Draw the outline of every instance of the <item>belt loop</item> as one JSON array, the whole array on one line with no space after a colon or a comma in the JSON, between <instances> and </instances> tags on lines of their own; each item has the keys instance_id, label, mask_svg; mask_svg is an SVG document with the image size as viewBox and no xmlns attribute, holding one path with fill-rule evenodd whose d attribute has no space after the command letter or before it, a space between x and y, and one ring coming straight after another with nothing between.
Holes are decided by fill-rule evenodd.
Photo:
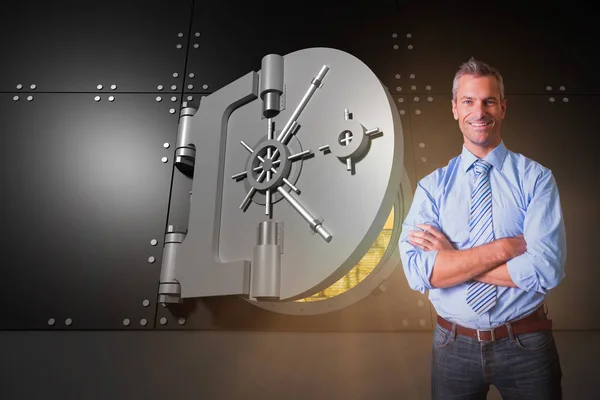
<instances>
[{"instance_id":1,"label":"belt loop","mask_svg":"<svg viewBox=\"0 0 600 400\"><path fill-rule=\"evenodd\" d=\"M509 335L510 339L511 342L515 342L515 338L512 325L510 322L506 322L505 324L508 330Z\"/></svg>"},{"instance_id":2,"label":"belt loop","mask_svg":"<svg viewBox=\"0 0 600 400\"><path fill-rule=\"evenodd\" d=\"M452 325L452 339L455 340L456 340L457 330L457 325L458 324L454 323Z\"/></svg>"}]
</instances>

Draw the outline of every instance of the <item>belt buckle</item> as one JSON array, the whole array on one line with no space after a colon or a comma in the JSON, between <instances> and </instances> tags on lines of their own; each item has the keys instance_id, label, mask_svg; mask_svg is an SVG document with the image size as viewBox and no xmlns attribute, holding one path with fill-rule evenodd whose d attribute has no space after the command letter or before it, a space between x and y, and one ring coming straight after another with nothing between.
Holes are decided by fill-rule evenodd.
<instances>
[{"instance_id":1,"label":"belt buckle","mask_svg":"<svg viewBox=\"0 0 600 400\"><path fill-rule=\"evenodd\" d=\"M491 341L495 341L495 327L494 329L486 330L477 330L477 338L479 342L481 342L483 341L480 336L480 332L491 332Z\"/></svg>"}]
</instances>

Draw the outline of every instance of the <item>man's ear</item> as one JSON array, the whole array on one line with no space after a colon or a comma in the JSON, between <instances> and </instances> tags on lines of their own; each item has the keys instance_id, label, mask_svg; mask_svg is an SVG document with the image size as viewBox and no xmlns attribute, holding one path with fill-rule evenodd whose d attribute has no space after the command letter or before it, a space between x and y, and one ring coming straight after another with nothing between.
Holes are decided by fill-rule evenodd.
<instances>
[{"instance_id":1,"label":"man's ear","mask_svg":"<svg viewBox=\"0 0 600 400\"><path fill-rule=\"evenodd\" d=\"M501 105L502 111L502 119L504 119L506 112L507 105L507 101L506 98L502 101Z\"/></svg>"},{"instance_id":2,"label":"man's ear","mask_svg":"<svg viewBox=\"0 0 600 400\"><path fill-rule=\"evenodd\" d=\"M455 120L458 120L457 104L456 103L454 100L451 100L452 108L453 115Z\"/></svg>"}]
</instances>

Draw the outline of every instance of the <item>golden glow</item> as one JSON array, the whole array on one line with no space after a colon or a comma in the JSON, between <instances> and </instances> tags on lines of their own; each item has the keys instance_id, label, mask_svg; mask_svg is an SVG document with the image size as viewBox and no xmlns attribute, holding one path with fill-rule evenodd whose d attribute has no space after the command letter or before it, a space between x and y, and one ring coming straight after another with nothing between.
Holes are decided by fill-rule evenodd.
<instances>
[{"instance_id":1,"label":"golden glow","mask_svg":"<svg viewBox=\"0 0 600 400\"><path fill-rule=\"evenodd\" d=\"M371 247L359 262L342 278L326 289L307 298L296 300L296 302L312 302L327 299L338 295L354 287L369 275L378 264L385 252L389 244L392 233L394 221L394 207L391 212L382 230Z\"/></svg>"}]
</instances>

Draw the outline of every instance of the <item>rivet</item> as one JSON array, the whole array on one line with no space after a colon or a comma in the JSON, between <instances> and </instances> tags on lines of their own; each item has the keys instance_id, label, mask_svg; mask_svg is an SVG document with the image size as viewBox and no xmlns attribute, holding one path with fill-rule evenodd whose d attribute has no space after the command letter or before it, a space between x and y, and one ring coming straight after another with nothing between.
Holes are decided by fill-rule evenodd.
<instances>
[{"instance_id":1,"label":"rivet","mask_svg":"<svg viewBox=\"0 0 600 400\"><path fill-rule=\"evenodd\" d=\"M123 325L125 326L129 326L130 324L130 320L127 318L126 317L123 321Z\"/></svg>"},{"instance_id":2,"label":"rivet","mask_svg":"<svg viewBox=\"0 0 600 400\"><path fill-rule=\"evenodd\" d=\"M400 115L405 115L405 110L401 110L399 111Z\"/></svg>"},{"instance_id":3,"label":"rivet","mask_svg":"<svg viewBox=\"0 0 600 400\"><path fill-rule=\"evenodd\" d=\"M179 76L178 73L173 73L173 77L176 78Z\"/></svg>"},{"instance_id":4,"label":"rivet","mask_svg":"<svg viewBox=\"0 0 600 400\"><path fill-rule=\"evenodd\" d=\"M427 160L427 158L426 157L422 157L421 160L422 162L426 162Z\"/></svg>"},{"instance_id":5,"label":"rivet","mask_svg":"<svg viewBox=\"0 0 600 400\"><path fill-rule=\"evenodd\" d=\"M404 326L408 326L409 324L409 323L408 319L403 319L403 320L402 322Z\"/></svg>"},{"instance_id":6,"label":"rivet","mask_svg":"<svg viewBox=\"0 0 600 400\"><path fill-rule=\"evenodd\" d=\"M400 97L398 100L399 103L403 103L405 101L403 97Z\"/></svg>"},{"instance_id":7,"label":"rivet","mask_svg":"<svg viewBox=\"0 0 600 400\"><path fill-rule=\"evenodd\" d=\"M182 47L182 45L181 44L177 44L176 48L179 49L183 48Z\"/></svg>"},{"instance_id":8,"label":"rivet","mask_svg":"<svg viewBox=\"0 0 600 400\"><path fill-rule=\"evenodd\" d=\"M111 84L111 90L116 90L117 89L117 85L113 84L112 86Z\"/></svg>"},{"instance_id":9,"label":"rivet","mask_svg":"<svg viewBox=\"0 0 600 400\"><path fill-rule=\"evenodd\" d=\"M412 85L411 88L411 90L415 90L418 88L414 85Z\"/></svg>"},{"instance_id":10,"label":"rivet","mask_svg":"<svg viewBox=\"0 0 600 400\"><path fill-rule=\"evenodd\" d=\"M411 38L412 37L411 33L407 33L406 36L407 38Z\"/></svg>"},{"instance_id":11,"label":"rivet","mask_svg":"<svg viewBox=\"0 0 600 400\"><path fill-rule=\"evenodd\" d=\"M163 317L160 320L160 324L162 325L166 325L167 323L167 318Z\"/></svg>"},{"instance_id":12,"label":"rivet","mask_svg":"<svg viewBox=\"0 0 600 400\"><path fill-rule=\"evenodd\" d=\"M209 85L207 84L205 84L201 87L204 89L208 89L209 87Z\"/></svg>"},{"instance_id":13,"label":"rivet","mask_svg":"<svg viewBox=\"0 0 600 400\"><path fill-rule=\"evenodd\" d=\"M192 90L194 87L192 84L189 84L188 87L188 89Z\"/></svg>"},{"instance_id":14,"label":"rivet","mask_svg":"<svg viewBox=\"0 0 600 400\"><path fill-rule=\"evenodd\" d=\"M182 317L178 319L178 323L181 325L184 325L186 321L186 319Z\"/></svg>"},{"instance_id":15,"label":"rivet","mask_svg":"<svg viewBox=\"0 0 600 400\"><path fill-rule=\"evenodd\" d=\"M198 47L199 49L199 44L194 44L194 46L193 47L197 49Z\"/></svg>"},{"instance_id":16,"label":"rivet","mask_svg":"<svg viewBox=\"0 0 600 400\"><path fill-rule=\"evenodd\" d=\"M430 102L433 102L433 97L430 96L426 99Z\"/></svg>"},{"instance_id":17,"label":"rivet","mask_svg":"<svg viewBox=\"0 0 600 400\"><path fill-rule=\"evenodd\" d=\"M22 84L19 84L15 87L19 90L21 90L23 86Z\"/></svg>"},{"instance_id":18,"label":"rivet","mask_svg":"<svg viewBox=\"0 0 600 400\"><path fill-rule=\"evenodd\" d=\"M559 89L561 91L565 91L566 90L565 86L560 86Z\"/></svg>"},{"instance_id":19,"label":"rivet","mask_svg":"<svg viewBox=\"0 0 600 400\"><path fill-rule=\"evenodd\" d=\"M143 317L140 321L140 325L145 326L147 325L147 320L144 318Z\"/></svg>"},{"instance_id":20,"label":"rivet","mask_svg":"<svg viewBox=\"0 0 600 400\"><path fill-rule=\"evenodd\" d=\"M142 303L142 304L144 307L148 307L150 305L150 301L148 299L144 299Z\"/></svg>"},{"instance_id":21,"label":"rivet","mask_svg":"<svg viewBox=\"0 0 600 400\"><path fill-rule=\"evenodd\" d=\"M401 90L402 92L402 88L403 87L400 86L396 87L396 91L400 92Z\"/></svg>"},{"instance_id":22,"label":"rivet","mask_svg":"<svg viewBox=\"0 0 600 400\"><path fill-rule=\"evenodd\" d=\"M99 97L101 96L95 96L94 100L97 102L99 102L101 98Z\"/></svg>"},{"instance_id":23,"label":"rivet","mask_svg":"<svg viewBox=\"0 0 600 400\"><path fill-rule=\"evenodd\" d=\"M112 102L115 100L115 97L113 96L109 96L108 99L111 103Z\"/></svg>"},{"instance_id":24,"label":"rivet","mask_svg":"<svg viewBox=\"0 0 600 400\"><path fill-rule=\"evenodd\" d=\"M72 320L71 318L67 318L65 321L65 323L68 327L69 326L72 324Z\"/></svg>"},{"instance_id":25,"label":"rivet","mask_svg":"<svg viewBox=\"0 0 600 400\"><path fill-rule=\"evenodd\" d=\"M152 239L150 242L150 243L152 246L156 246L158 242L157 241L156 239Z\"/></svg>"},{"instance_id":26,"label":"rivet","mask_svg":"<svg viewBox=\"0 0 600 400\"><path fill-rule=\"evenodd\" d=\"M425 322L426 323L424 319L420 319L419 322L419 323L421 326L425 326Z\"/></svg>"},{"instance_id":27,"label":"rivet","mask_svg":"<svg viewBox=\"0 0 600 400\"><path fill-rule=\"evenodd\" d=\"M550 97L549 100L551 102L555 102L555 98L554 97Z\"/></svg>"},{"instance_id":28,"label":"rivet","mask_svg":"<svg viewBox=\"0 0 600 400\"><path fill-rule=\"evenodd\" d=\"M570 100L566 97L563 97L562 100L563 102L567 102Z\"/></svg>"},{"instance_id":29,"label":"rivet","mask_svg":"<svg viewBox=\"0 0 600 400\"><path fill-rule=\"evenodd\" d=\"M421 142L420 144L419 142L419 147L424 148L425 147L425 143Z\"/></svg>"},{"instance_id":30,"label":"rivet","mask_svg":"<svg viewBox=\"0 0 600 400\"><path fill-rule=\"evenodd\" d=\"M196 37L199 37L200 35L199 31L198 33L197 31L195 34Z\"/></svg>"},{"instance_id":31,"label":"rivet","mask_svg":"<svg viewBox=\"0 0 600 400\"><path fill-rule=\"evenodd\" d=\"M55 320L54 318L50 318L47 323L48 323L49 326L53 326L55 324Z\"/></svg>"},{"instance_id":32,"label":"rivet","mask_svg":"<svg viewBox=\"0 0 600 400\"><path fill-rule=\"evenodd\" d=\"M178 101L177 100L177 97L173 96L172 98L171 96L171 101L174 102Z\"/></svg>"},{"instance_id":33,"label":"rivet","mask_svg":"<svg viewBox=\"0 0 600 400\"><path fill-rule=\"evenodd\" d=\"M177 88L177 86L176 85L172 85L171 88L172 90L176 90Z\"/></svg>"},{"instance_id":34,"label":"rivet","mask_svg":"<svg viewBox=\"0 0 600 400\"><path fill-rule=\"evenodd\" d=\"M190 73L189 76L190 78L194 78L195 76L195 74L194 73Z\"/></svg>"},{"instance_id":35,"label":"rivet","mask_svg":"<svg viewBox=\"0 0 600 400\"><path fill-rule=\"evenodd\" d=\"M424 305L424 304L423 300L419 300L418 299L417 304L419 307L423 307Z\"/></svg>"},{"instance_id":36,"label":"rivet","mask_svg":"<svg viewBox=\"0 0 600 400\"><path fill-rule=\"evenodd\" d=\"M19 100L19 96L14 96L13 99L14 101L18 101Z\"/></svg>"},{"instance_id":37,"label":"rivet","mask_svg":"<svg viewBox=\"0 0 600 400\"><path fill-rule=\"evenodd\" d=\"M103 85L99 84L98 86L97 84L97 89L100 90L104 89L103 88Z\"/></svg>"},{"instance_id":38,"label":"rivet","mask_svg":"<svg viewBox=\"0 0 600 400\"><path fill-rule=\"evenodd\" d=\"M392 36L392 38L397 38L398 37L397 33L393 33Z\"/></svg>"},{"instance_id":39,"label":"rivet","mask_svg":"<svg viewBox=\"0 0 600 400\"><path fill-rule=\"evenodd\" d=\"M416 102L420 102L418 101L420 100L418 96L417 96L412 99Z\"/></svg>"},{"instance_id":40,"label":"rivet","mask_svg":"<svg viewBox=\"0 0 600 400\"><path fill-rule=\"evenodd\" d=\"M166 157L162 157L161 160L163 163L167 163L168 162L168 158Z\"/></svg>"},{"instance_id":41,"label":"rivet","mask_svg":"<svg viewBox=\"0 0 600 400\"><path fill-rule=\"evenodd\" d=\"M166 142L163 144L164 149L165 148L166 149L170 147L170 144Z\"/></svg>"},{"instance_id":42,"label":"rivet","mask_svg":"<svg viewBox=\"0 0 600 400\"><path fill-rule=\"evenodd\" d=\"M396 50L400 47L396 44L394 46L393 44L393 49Z\"/></svg>"},{"instance_id":43,"label":"rivet","mask_svg":"<svg viewBox=\"0 0 600 400\"><path fill-rule=\"evenodd\" d=\"M421 111L420 110L416 110L415 113L416 115L420 115L421 113Z\"/></svg>"},{"instance_id":44,"label":"rivet","mask_svg":"<svg viewBox=\"0 0 600 400\"><path fill-rule=\"evenodd\" d=\"M37 86L34 84L33 84L29 87L33 90L35 90Z\"/></svg>"},{"instance_id":45,"label":"rivet","mask_svg":"<svg viewBox=\"0 0 600 400\"><path fill-rule=\"evenodd\" d=\"M31 101L35 98L32 96L28 96L27 99L27 101Z\"/></svg>"},{"instance_id":46,"label":"rivet","mask_svg":"<svg viewBox=\"0 0 600 400\"><path fill-rule=\"evenodd\" d=\"M172 114L173 114L177 111L176 110L172 108L168 111Z\"/></svg>"},{"instance_id":47,"label":"rivet","mask_svg":"<svg viewBox=\"0 0 600 400\"><path fill-rule=\"evenodd\" d=\"M553 90L552 89L552 87L550 86L546 86L546 90L549 91Z\"/></svg>"},{"instance_id":48,"label":"rivet","mask_svg":"<svg viewBox=\"0 0 600 400\"><path fill-rule=\"evenodd\" d=\"M395 78L398 79L402 78L401 77L401 75L399 74L395 74Z\"/></svg>"},{"instance_id":49,"label":"rivet","mask_svg":"<svg viewBox=\"0 0 600 400\"><path fill-rule=\"evenodd\" d=\"M409 45L406 47L410 50L414 49L413 48L413 45Z\"/></svg>"},{"instance_id":50,"label":"rivet","mask_svg":"<svg viewBox=\"0 0 600 400\"><path fill-rule=\"evenodd\" d=\"M178 33L178 37L182 38L184 36L183 33Z\"/></svg>"},{"instance_id":51,"label":"rivet","mask_svg":"<svg viewBox=\"0 0 600 400\"><path fill-rule=\"evenodd\" d=\"M415 79L415 74L410 74L409 77L411 79Z\"/></svg>"},{"instance_id":52,"label":"rivet","mask_svg":"<svg viewBox=\"0 0 600 400\"><path fill-rule=\"evenodd\" d=\"M187 99L188 101L192 101L193 100L193 96L188 96Z\"/></svg>"},{"instance_id":53,"label":"rivet","mask_svg":"<svg viewBox=\"0 0 600 400\"><path fill-rule=\"evenodd\" d=\"M159 96L157 96L156 99L157 102L161 102L162 100L163 99Z\"/></svg>"},{"instance_id":54,"label":"rivet","mask_svg":"<svg viewBox=\"0 0 600 400\"><path fill-rule=\"evenodd\" d=\"M148 258L148 262L150 263L154 263L156 259L154 258L156 257L151 256Z\"/></svg>"},{"instance_id":55,"label":"rivet","mask_svg":"<svg viewBox=\"0 0 600 400\"><path fill-rule=\"evenodd\" d=\"M431 86L429 85L428 85L424 88L428 91L432 90L431 89Z\"/></svg>"},{"instance_id":56,"label":"rivet","mask_svg":"<svg viewBox=\"0 0 600 400\"><path fill-rule=\"evenodd\" d=\"M161 91L163 90L163 85L158 85L157 88L160 92Z\"/></svg>"}]
</instances>

